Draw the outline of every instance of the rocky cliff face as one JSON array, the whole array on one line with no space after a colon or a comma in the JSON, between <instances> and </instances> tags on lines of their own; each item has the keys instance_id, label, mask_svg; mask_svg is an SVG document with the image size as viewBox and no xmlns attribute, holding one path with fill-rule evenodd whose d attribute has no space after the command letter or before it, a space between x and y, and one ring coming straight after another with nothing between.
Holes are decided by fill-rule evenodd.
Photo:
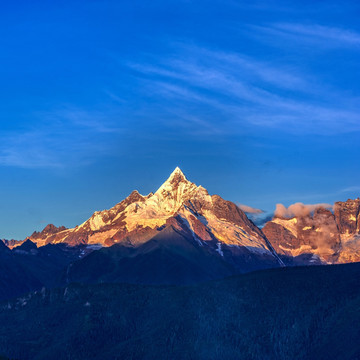
<instances>
[{"instance_id":1,"label":"rocky cliff face","mask_svg":"<svg viewBox=\"0 0 360 360\"><path fill-rule=\"evenodd\" d=\"M341 239L341 250L339 258L339 262L343 263L350 262L360 261L360 213L360 198L353 200L349 199L345 202L336 202L334 206L334 212Z\"/></svg>"},{"instance_id":2,"label":"rocky cliff face","mask_svg":"<svg viewBox=\"0 0 360 360\"><path fill-rule=\"evenodd\" d=\"M63 231L67 229L67 228L63 226L57 227L56 226L52 224L49 224L40 232L35 231L30 237L31 240L37 242L47 238L55 234Z\"/></svg>"},{"instance_id":3,"label":"rocky cliff face","mask_svg":"<svg viewBox=\"0 0 360 360\"><path fill-rule=\"evenodd\" d=\"M360 246L359 223L360 199L352 200L350 199L345 202L336 202L334 206L334 213L326 209L320 207L315 210L314 213L303 216L288 218L282 218L276 217L264 226L263 231L278 253L283 255L298 256L302 254L312 254L316 256L324 263L343 263L347 262L360 261Z\"/></svg>"},{"instance_id":4,"label":"rocky cliff face","mask_svg":"<svg viewBox=\"0 0 360 360\"><path fill-rule=\"evenodd\" d=\"M360 205L360 199L353 200L349 199L345 202L336 202L334 206L334 213L339 230L340 234L352 234L359 233L359 227L360 223L359 219Z\"/></svg>"}]
</instances>

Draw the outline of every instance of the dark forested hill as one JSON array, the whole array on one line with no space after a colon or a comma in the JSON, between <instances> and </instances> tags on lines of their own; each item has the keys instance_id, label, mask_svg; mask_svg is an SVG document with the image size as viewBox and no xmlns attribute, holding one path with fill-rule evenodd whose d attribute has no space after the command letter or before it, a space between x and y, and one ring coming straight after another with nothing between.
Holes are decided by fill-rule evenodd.
<instances>
[{"instance_id":1,"label":"dark forested hill","mask_svg":"<svg viewBox=\"0 0 360 360\"><path fill-rule=\"evenodd\" d=\"M343 265L290 268L269 270L191 286L156 286L113 284L84 285L72 284L65 288L39 291L19 299L1 304L0 317L0 353L11 358L22 359L141 359L336 359L360 359L360 264Z\"/></svg>"},{"instance_id":2,"label":"dark forested hill","mask_svg":"<svg viewBox=\"0 0 360 360\"><path fill-rule=\"evenodd\" d=\"M80 246L76 247L69 247L63 244L58 244L54 245L50 244L37 249L35 244L28 240L18 247L12 250L8 249L0 240L0 302L13 297L20 296L25 293L45 287L61 286L61 283L65 269L68 265L81 257L85 254L86 248Z\"/></svg>"}]
</instances>

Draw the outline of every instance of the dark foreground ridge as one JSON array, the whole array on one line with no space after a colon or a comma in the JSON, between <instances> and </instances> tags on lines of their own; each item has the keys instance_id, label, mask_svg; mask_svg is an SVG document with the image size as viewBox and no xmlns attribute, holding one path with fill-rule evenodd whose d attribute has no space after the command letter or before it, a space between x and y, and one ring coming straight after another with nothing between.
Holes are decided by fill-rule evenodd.
<instances>
[{"instance_id":1,"label":"dark foreground ridge","mask_svg":"<svg viewBox=\"0 0 360 360\"><path fill-rule=\"evenodd\" d=\"M344 265L301 267L267 270L191 286L163 286L112 284L85 285L75 284L62 288L34 292L16 300L3 302L0 307L0 347L2 355L18 359L138 359L352 359L360 358L360 263Z\"/></svg>"}]
</instances>

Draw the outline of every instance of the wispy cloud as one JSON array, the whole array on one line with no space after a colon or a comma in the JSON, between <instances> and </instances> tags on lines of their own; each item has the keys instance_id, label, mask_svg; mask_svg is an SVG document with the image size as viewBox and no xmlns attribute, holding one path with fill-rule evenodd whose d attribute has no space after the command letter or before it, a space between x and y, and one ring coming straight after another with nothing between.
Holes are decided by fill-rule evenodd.
<instances>
[{"instance_id":1,"label":"wispy cloud","mask_svg":"<svg viewBox=\"0 0 360 360\"><path fill-rule=\"evenodd\" d=\"M326 42L328 45L331 41L341 45L360 45L360 33L350 30L340 28L324 26L316 24L306 25L302 24L284 23L278 23L280 24L275 24L272 28L281 32L285 35L290 34L301 36L305 39L310 41L319 40Z\"/></svg>"},{"instance_id":2,"label":"wispy cloud","mask_svg":"<svg viewBox=\"0 0 360 360\"><path fill-rule=\"evenodd\" d=\"M341 193L354 192L360 192L360 186L350 186L345 188L344 188L340 190Z\"/></svg>"},{"instance_id":3,"label":"wispy cloud","mask_svg":"<svg viewBox=\"0 0 360 360\"><path fill-rule=\"evenodd\" d=\"M237 204L239 208L245 212L245 213L254 214L259 214L264 213L264 211L260 209L256 208L243 204Z\"/></svg>"},{"instance_id":4,"label":"wispy cloud","mask_svg":"<svg viewBox=\"0 0 360 360\"><path fill-rule=\"evenodd\" d=\"M267 222L272 220L274 215L275 214L271 213L270 214L262 216L249 216L250 220L253 221L254 224L259 227L262 228Z\"/></svg>"},{"instance_id":5,"label":"wispy cloud","mask_svg":"<svg viewBox=\"0 0 360 360\"><path fill-rule=\"evenodd\" d=\"M360 44L360 33L353 30L326 26L318 24L286 23L274 23L272 24L263 26L259 25L254 26L250 26L254 36L262 35L261 36L263 40L267 39L271 40L275 44L274 38L283 38L294 42L293 45L303 42L315 44L324 47L344 47L354 46L358 47Z\"/></svg>"},{"instance_id":6,"label":"wispy cloud","mask_svg":"<svg viewBox=\"0 0 360 360\"><path fill-rule=\"evenodd\" d=\"M299 69L282 63L269 63L256 60L241 54L178 44L176 52L166 57L150 61L151 65L144 63L132 63L127 65L138 74L137 75L144 85L144 91L162 102L162 110L166 109L163 103L168 103L168 109L171 114L177 109L176 117L183 119L186 126L192 123L198 129L199 119L195 112L201 109L201 122L209 124L204 127L224 134L244 131L248 127L268 128L277 129L283 132L298 133L330 134L360 131L360 110L358 101L329 87L322 86L316 77Z\"/></svg>"},{"instance_id":7,"label":"wispy cloud","mask_svg":"<svg viewBox=\"0 0 360 360\"><path fill-rule=\"evenodd\" d=\"M271 220L273 216L273 214L269 214L267 213L263 210L256 208L252 207L248 205L238 203L237 205L241 210L245 212L246 216L256 225L261 228L266 222Z\"/></svg>"},{"instance_id":8,"label":"wispy cloud","mask_svg":"<svg viewBox=\"0 0 360 360\"><path fill-rule=\"evenodd\" d=\"M110 151L110 144L109 137L115 133L120 133L121 129L112 124L107 121L99 114L87 112L77 109L68 108L49 112L44 112L37 114L39 119L36 124L22 130L18 129L6 132L2 132L0 148L0 165L5 166L12 166L26 168L45 168L52 169L74 166L78 167L92 163L100 156Z\"/></svg>"},{"instance_id":9,"label":"wispy cloud","mask_svg":"<svg viewBox=\"0 0 360 360\"><path fill-rule=\"evenodd\" d=\"M123 129L116 123L108 119L108 114L98 111L87 111L71 107L66 107L46 112L39 112L38 115L44 123L52 123L54 128L56 126L60 129L84 129L98 133L114 133L119 132Z\"/></svg>"}]
</instances>

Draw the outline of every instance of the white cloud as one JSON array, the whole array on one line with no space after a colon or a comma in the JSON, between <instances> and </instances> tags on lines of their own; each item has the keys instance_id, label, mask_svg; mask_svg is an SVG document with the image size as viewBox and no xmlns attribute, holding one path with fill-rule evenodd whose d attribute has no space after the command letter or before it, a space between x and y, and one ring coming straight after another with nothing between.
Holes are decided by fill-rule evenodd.
<instances>
[{"instance_id":1,"label":"white cloud","mask_svg":"<svg viewBox=\"0 0 360 360\"><path fill-rule=\"evenodd\" d=\"M243 204L237 204L239 208L245 212L245 213L254 214L259 214L264 213L264 211L260 209L254 208L250 206Z\"/></svg>"},{"instance_id":2,"label":"white cloud","mask_svg":"<svg viewBox=\"0 0 360 360\"><path fill-rule=\"evenodd\" d=\"M308 215L312 212L319 208L332 209L333 205L325 203L313 204L304 204L300 202L291 205L287 208L282 204L276 204L276 207L274 215L280 217L286 218L299 217Z\"/></svg>"}]
</instances>

